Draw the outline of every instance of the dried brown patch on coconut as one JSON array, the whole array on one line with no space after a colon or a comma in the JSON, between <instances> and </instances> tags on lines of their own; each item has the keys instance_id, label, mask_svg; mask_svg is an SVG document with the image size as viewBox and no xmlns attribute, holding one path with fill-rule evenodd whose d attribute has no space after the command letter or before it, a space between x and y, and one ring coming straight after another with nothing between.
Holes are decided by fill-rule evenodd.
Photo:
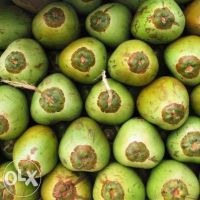
<instances>
[{"instance_id":1,"label":"dried brown patch on coconut","mask_svg":"<svg viewBox=\"0 0 200 200\"><path fill-rule=\"evenodd\" d=\"M28 174L26 173L31 172L31 174L34 174L34 177L40 177L41 173L41 166L39 162L34 160L26 159L28 160L20 160L18 163L18 168L20 169L20 173L25 176L28 176Z\"/></svg>"},{"instance_id":2,"label":"dried brown patch on coconut","mask_svg":"<svg viewBox=\"0 0 200 200\"><path fill-rule=\"evenodd\" d=\"M42 90L41 96L39 100L39 102L41 106L46 112L51 113L59 112L64 109L65 97L63 92L60 88L54 87L46 89L43 92Z\"/></svg>"},{"instance_id":3,"label":"dried brown patch on coconut","mask_svg":"<svg viewBox=\"0 0 200 200\"><path fill-rule=\"evenodd\" d=\"M57 7L54 7L50 9L43 15L44 22L45 20L46 25L52 28L57 28L63 25L65 21L65 15L62 9Z\"/></svg>"},{"instance_id":4,"label":"dried brown patch on coconut","mask_svg":"<svg viewBox=\"0 0 200 200\"><path fill-rule=\"evenodd\" d=\"M174 103L170 104L164 107L162 111L162 119L169 124L170 124L174 125L179 123L184 117L185 113L185 109L183 105L181 104Z\"/></svg>"},{"instance_id":5,"label":"dried brown patch on coconut","mask_svg":"<svg viewBox=\"0 0 200 200\"><path fill-rule=\"evenodd\" d=\"M118 95L116 91L112 90L109 85L106 77L106 73L104 70L102 73L102 80L106 89L106 91L104 91L99 94L97 104L99 108L100 108L102 112L109 113L114 113L118 111L121 106L121 99L119 95Z\"/></svg>"},{"instance_id":6,"label":"dried brown patch on coconut","mask_svg":"<svg viewBox=\"0 0 200 200\"><path fill-rule=\"evenodd\" d=\"M73 178L73 176L70 176L64 177L61 175L59 175L58 177L57 175L58 181L54 186L53 191L53 197L57 200L68 200L84 199L82 200L86 199L78 195L78 192L76 186L85 179L85 176L79 176L76 180L72 180Z\"/></svg>"},{"instance_id":7,"label":"dried brown patch on coconut","mask_svg":"<svg viewBox=\"0 0 200 200\"><path fill-rule=\"evenodd\" d=\"M170 10L170 9L166 7L161 7L163 8L159 8L155 9L153 14L150 18L150 19L154 25L157 29L164 30L171 29L172 25L176 24L175 20L175 16L174 15Z\"/></svg>"},{"instance_id":8,"label":"dried brown patch on coconut","mask_svg":"<svg viewBox=\"0 0 200 200\"><path fill-rule=\"evenodd\" d=\"M88 72L92 66L93 67L95 64L95 56L93 52L94 51L92 51L85 47L82 47L78 49L72 54L71 60L71 64L73 67L81 72Z\"/></svg>"},{"instance_id":9,"label":"dried brown patch on coconut","mask_svg":"<svg viewBox=\"0 0 200 200\"><path fill-rule=\"evenodd\" d=\"M144 143L143 142L133 141L135 142L131 142L126 149L126 157L127 157L129 161L136 162L143 162L149 158L150 154L148 149Z\"/></svg>"},{"instance_id":10,"label":"dried brown patch on coconut","mask_svg":"<svg viewBox=\"0 0 200 200\"><path fill-rule=\"evenodd\" d=\"M90 18L90 25L92 29L98 32L105 32L109 26L110 24L111 19L109 14L105 12L108 10L103 11L99 10L100 11L96 11Z\"/></svg>"},{"instance_id":11,"label":"dried brown patch on coconut","mask_svg":"<svg viewBox=\"0 0 200 200\"><path fill-rule=\"evenodd\" d=\"M38 149L37 147L33 147L31 150L31 154L34 155Z\"/></svg>"},{"instance_id":12,"label":"dried brown patch on coconut","mask_svg":"<svg viewBox=\"0 0 200 200\"><path fill-rule=\"evenodd\" d=\"M0 115L0 135L2 135L6 133L9 129L9 123L7 119L6 119L4 115Z\"/></svg>"},{"instance_id":13,"label":"dried brown patch on coconut","mask_svg":"<svg viewBox=\"0 0 200 200\"><path fill-rule=\"evenodd\" d=\"M80 145L76 146L71 154L70 159L71 163L73 167L74 168L78 170L89 170L94 169L97 161L97 156L95 150L89 145Z\"/></svg>"},{"instance_id":14,"label":"dried brown patch on coconut","mask_svg":"<svg viewBox=\"0 0 200 200\"><path fill-rule=\"evenodd\" d=\"M16 190L14 185L10 185L6 184L6 181L2 182L0 182L0 199L3 200L14 200L15 198ZM9 181L8 179L7 181Z\"/></svg>"},{"instance_id":15,"label":"dried brown patch on coconut","mask_svg":"<svg viewBox=\"0 0 200 200\"><path fill-rule=\"evenodd\" d=\"M140 52L135 52L131 54L127 62L130 71L137 74L144 74L147 70L149 66L149 59L147 55L142 51Z\"/></svg>"},{"instance_id":16,"label":"dried brown patch on coconut","mask_svg":"<svg viewBox=\"0 0 200 200\"><path fill-rule=\"evenodd\" d=\"M104 91L99 94L97 104L99 108L100 108L102 112L109 113L114 113L118 111L121 106L121 99L119 95L114 90L110 91L112 92L112 98L113 99L109 100L109 95L107 91Z\"/></svg>"},{"instance_id":17,"label":"dried brown patch on coconut","mask_svg":"<svg viewBox=\"0 0 200 200\"><path fill-rule=\"evenodd\" d=\"M190 79L196 78L199 74L200 70L200 58L199 60L196 56L192 56L192 55L190 56L184 56L180 58L179 59L177 64L176 65L176 69L179 74L185 78Z\"/></svg>"},{"instance_id":18,"label":"dried brown patch on coconut","mask_svg":"<svg viewBox=\"0 0 200 200\"><path fill-rule=\"evenodd\" d=\"M187 133L182 139L181 142L181 147L183 152L186 156L193 157L200 157L200 132L196 131L195 131Z\"/></svg>"},{"instance_id":19,"label":"dried brown patch on coconut","mask_svg":"<svg viewBox=\"0 0 200 200\"><path fill-rule=\"evenodd\" d=\"M21 52L17 51L13 51L6 57L5 62L5 67L7 71L11 73L16 74L20 73L23 69L24 70L27 64L26 65L26 60L24 54Z\"/></svg>"},{"instance_id":20,"label":"dried brown patch on coconut","mask_svg":"<svg viewBox=\"0 0 200 200\"><path fill-rule=\"evenodd\" d=\"M59 181L55 184L55 185L53 189L53 197L57 200L66 199L75 200L76 196L77 193L76 188L73 183L72 181L66 181L66 182L61 180Z\"/></svg>"},{"instance_id":21,"label":"dried brown patch on coconut","mask_svg":"<svg viewBox=\"0 0 200 200\"><path fill-rule=\"evenodd\" d=\"M109 200L124 200L124 198L125 194L122 186L119 182L115 181L106 180L104 183L103 181L103 183L101 191L101 196L104 198L102 199Z\"/></svg>"},{"instance_id":22,"label":"dried brown patch on coconut","mask_svg":"<svg viewBox=\"0 0 200 200\"><path fill-rule=\"evenodd\" d=\"M172 179L168 181L163 185L161 192L162 195L164 200L185 200L188 195L188 189L186 185L182 180L176 179Z\"/></svg>"}]
</instances>

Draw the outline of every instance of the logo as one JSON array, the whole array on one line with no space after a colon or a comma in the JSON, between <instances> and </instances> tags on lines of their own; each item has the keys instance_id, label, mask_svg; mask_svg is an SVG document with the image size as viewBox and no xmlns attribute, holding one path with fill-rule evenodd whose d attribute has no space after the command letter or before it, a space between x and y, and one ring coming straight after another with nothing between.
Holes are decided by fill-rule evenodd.
<instances>
[{"instance_id":1,"label":"logo","mask_svg":"<svg viewBox=\"0 0 200 200\"><path fill-rule=\"evenodd\" d=\"M16 197L29 197L33 195L40 187L41 183L41 178L40 173L38 176L38 172L40 172L40 170L36 164L30 160L28 160L29 165L31 170L30 171L27 166L26 171L25 170L26 175L25 177L20 169L16 170L12 170L13 167L11 166L14 166L14 161L13 161L9 163L8 164L4 170L3 177L3 183L6 191L12 195ZM15 194L15 190L13 190L13 187L19 182L20 182L24 184L25 191L29 191L31 192L22 195L18 194ZM26 187L32 188L33 189L26 190ZM38 178L37 179L35 178L36 174Z\"/></svg>"}]
</instances>

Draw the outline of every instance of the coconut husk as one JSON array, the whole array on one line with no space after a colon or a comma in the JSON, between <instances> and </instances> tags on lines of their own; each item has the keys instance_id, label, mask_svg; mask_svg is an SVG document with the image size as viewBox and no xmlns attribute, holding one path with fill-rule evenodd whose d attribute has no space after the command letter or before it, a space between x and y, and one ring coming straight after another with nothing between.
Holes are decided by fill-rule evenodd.
<instances>
[{"instance_id":1,"label":"coconut husk","mask_svg":"<svg viewBox=\"0 0 200 200\"><path fill-rule=\"evenodd\" d=\"M42 9L43 7L51 2L56 1L54 0L12 0L16 5L32 13L36 13Z\"/></svg>"}]
</instances>

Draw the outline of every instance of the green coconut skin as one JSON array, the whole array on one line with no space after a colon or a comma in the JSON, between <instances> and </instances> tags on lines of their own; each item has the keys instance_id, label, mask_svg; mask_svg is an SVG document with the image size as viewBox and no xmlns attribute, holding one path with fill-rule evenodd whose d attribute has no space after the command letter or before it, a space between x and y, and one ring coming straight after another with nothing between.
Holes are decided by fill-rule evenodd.
<instances>
[{"instance_id":1,"label":"green coconut skin","mask_svg":"<svg viewBox=\"0 0 200 200\"><path fill-rule=\"evenodd\" d=\"M200 164L200 141L197 140L197 138L195 140L195 136L194 134L192 138L192 134L196 133L196 137L199 137L200 137L200 118L193 116L189 116L187 121L185 122L183 126L182 126L178 129L170 133L170 134L167 139L167 149L171 157L176 160L181 162L185 162L196 163ZM187 145L184 143L183 143L188 135L189 133L191 138L190 140L191 142L188 141ZM196 154L194 151L192 154L191 150L188 152L189 149L192 149L192 145L193 145L196 151ZM191 140L193 137L193 143ZM185 147L184 149L182 148Z\"/></svg>"},{"instance_id":2,"label":"green coconut skin","mask_svg":"<svg viewBox=\"0 0 200 200\"><path fill-rule=\"evenodd\" d=\"M36 85L47 73L48 67L48 60L45 52L41 45L36 41L32 39L22 38L24 39L18 39L11 43L3 53L0 58L0 76L2 79L15 81L24 82L30 84ZM7 64L8 57L14 52L18 52L24 55L24 63L25 67L20 71L16 73L7 69ZM17 69L17 64L15 66ZM12 61L15 62L15 60Z\"/></svg>"},{"instance_id":3,"label":"green coconut skin","mask_svg":"<svg viewBox=\"0 0 200 200\"><path fill-rule=\"evenodd\" d=\"M133 86L143 86L149 83L154 79L157 74L159 67L158 60L155 53L151 47L149 45L142 41L138 40L128 40L119 45L112 54L109 59L108 64L108 70L111 77L116 80L128 85ZM145 69L147 70L142 73L137 73L130 70L129 61L130 57L135 53L141 53L147 56L148 62L147 60ZM142 68L142 65L141 67L139 66L138 68Z\"/></svg>"},{"instance_id":4,"label":"green coconut skin","mask_svg":"<svg viewBox=\"0 0 200 200\"><path fill-rule=\"evenodd\" d=\"M125 5L133 11L136 11L142 1L146 1L144 0L117 0L115 1L121 3Z\"/></svg>"},{"instance_id":5,"label":"green coconut skin","mask_svg":"<svg viewBox=\"0 0 200 200\"><path fill-rule=\"evenodd\" d=\"M103 92L107 92L105 85L103 81L101 81L97 83L93 86L86 99L85 106L86 111L89 116L94 119L100 123L110 125L117 125L121 124L127 120L133 115L134 111L134 99L130 92L120 83L108 77L107 81L109 86L111 90L115 91L118 95L121 101L121 103L119 109L115 112L102 112L101 108L98 105L98 101L99 95Z\"/></svg>"},{"instance_id":6,"label":"green coconut skin","mask_svg":"<svg viewBox=\"0 0 200 200\"><path fill-rule=\"evenodd\" d=\"M60 121L70 121L78 117L81 113L83 104L82 101L81 97L76 87L72 81L61 73L56 73L49 75L38 85L37 89L42 92L44 92L44 91L52 88L56 88L62 91L64 100L62 109L59 110L54 112L50 112L44 109L44 108L40 102L40 101L42 97L42 93L35 91L32 98L31 103L31 115L34 120L38 123L45 125L55 124L56 123ZM49 104L52 105L50 106L55 105L60 102L57 100Z\"/></svg>"},{"instance_id":7,"label":"green coconut skin","mask_svg":"<svg viewBox=\"0 0 200 200\"><path fill-rule=\"evenodd\" d=\"M59 147L59 156L62 164L68 169L74 171L79 171L94 172L98 171L102 169L108 164L110 157L110 147L107 139L100 127L94 120L87 117L82 117L72 122L66 130L65 133L62 138ZM80 167L79 169L74 167L71 161L71 154L78 145L86 145L92 147L96 155L96 160L94 163L93 167L88 168L84 167ZM80 166L84 165L80 158ZM88 157L91 158L91 152Z\"/></svg>"},{"instance_id":8,"label":"green coconut skin","mask_svg":"<svg viewBox=\"0 0 200 200\"><path fill-rule=\"evenodd\" d=\"M58 61L59 67L62 72L69 77L74 80L78 82L86 84L90 84L96 82L101 76L102 71L106 68L107 64L107 52L105 47L103 43L102 43L96 39L91 37L84 37L73 42L64 49L62 51L59 56ZM86 52L84 53L90 52L92 56L92 57L83 56L82 58L85 58L84 62L92 63L90 68L86 71L81 71L73 66L73 62L72 61L74 57L73 56L78 50L79 52L81 48L86 48ZM93 62L89 61L92 60ZM87 65L84 66L87 67Z\"/></svg>"},{"instance_id":9,"label":"green coconut skin","mask_svg":"<svg viewBox=\"0 0 200 200\"><path fill-rule=\"evenodd\" d=\"M55 198L53 195L55 185L59 182L71 181L74 186L76 189L76 195L73 196L77 197L78 196L81 200L81 198L89 200L91 200L92 192L91 184L86 174L78 172L80 173L73 172L65 168L63 165L59 164L58 164L52 172L45 177L41 187L41 195L43 200L55 200ZM67 189L66 192L68 191Z\"/></svg>"},{"instance_id":10,"label":"green coconut skin","mask_svg":"<svg viewBox=\"0 0 200 200\"><path fill-rule=\"evenodd\" d=\"M39 167L40 171L36 176L37 177L41 177L45 175L51 171L55 166L57 162L57 152L58 142L55 134L52 129L46 126L40 125L34 125L25 131L23 135L17 140L14 146L13 152L13 156L14 164L17 170L21 169L17 166L19 165L20 161L24 160L29 161L29 160L38 162L39 164L38 169ZM21 167L27 167L25 166L21 165L23 166Z\"/></svg>"},{"instance_id":11,"label":"green coconut skin","mask_svg":"<svg viewBox=\"0 0 200 200\"><path fill-rule=\"evenodd\" d=\"M0 49L6 49L8 45L14 41L14 40L25 37L30 37L31 35L31 17L23 10L16 6L12 5L8 6L1 6L0 11L0 22L1 26L0 27L0 39L1 37L0 44Z\"/></svg>"},{"instance_id":12,"label":"green coconut skin","mask_svg":"<svg viewBox=\"0 0 200 200\"><path fill-rule=\"evenodd\" d=\"M72 7L68 4L64 2L53 2L44 7L41 11L37 13L37 14L34 18L32 24L32 31L35 38L44 46L48 48L55 49L63 49L68 44L80 36L80 25L78 17L76 13ZM53 8L57 8L62 10L64 14L64 20L62 24L60 26L54 27L49 26L46 24L43 16L50 10Z\"/></svg>"},{"instance_id":13,"label":"green coconut skin","mask_svg":"<svg viewBox=\"0 0 200 200\"><path fill-rule=\"evenodd\" d=\"M10 195L9 190L6 189L6 187L3 191L1 187L0 196L1 197L5 197L1 199L5 199L4 198L7 200L11 199L7 196L3 196L7 194L8 195L10 196L12 200L35 200L39 198L39 190L35 190L37 189L30 183L29 185L25 185L25 182L21 181L17 181L14 186L15 188L15 195ZM4 177L6 173L11 171L17 173L16 169L15 168L13 163L9 162L6 162L0 165L0 182L5 182ZM26 197L21 197L23 196L28 196ZM6 192L8 193L5 194L5 192Z\"/></svg>"},{"instance_id":14,"label":"green coconut skin","mask_svg":"<svg viewBox=\"0 0 200 200\"><path fill-rule=\"evenodd\" d=\"M129 38L130 32L129 28L131 23L132 16L130 11L127 7L122 4L116 3L108 3L99 7L87 16L86 21L86 29L89 34L94 37L95 37L101 41L108 46L113 47L115 47L121 43ZM110 23L108 23L107 27L103 28L105 29L100 31L99 30L95 30L91 25L91 20L94 16L99 11L104 13L108 15L110 19ZM99 26L103 23L100 23L100 25L96 27L101 27ZM107 20L103 21L104 22Z\"/></svg>"},{"instance_id":15,"label":"green coconut skin","mask_svg":"<svg viewBox=\"0 0 200 200\"><path fill-rule=\"evenodd\" d=\"M200 116L200 105L199 101L200 97L200 85L197 85L197 86L193 88L191 93L190 96L190 100L191 106L196 115Z\"/></svg>"},{"instance_id":16,"label":"green coconut skin","mask_svg":"<svg viewBox=\"0 0 200 200\"><path fill-rule=\"evenodd\" d=\"M74 1L68 0L63 0L63 1L68 3L72 5L74 7L78 14L79 13L85 15L89 14L91 12L95 9L99 7L102 3L102 0L72 0Z\"/></svg>"},{"instance_id":17,"label":"green coconut skin","mask_svg":"<svg viewBox=\"0 0 200 200\"><path fill-rule=\"evenodd\" d=\"M179 39L167 46L164 53L165 62L167 66L174 76L185 84L191 86L192 86L196 85L200 83L200 37L193 35L189 35L191 36L186 36ZM196 59L196 63L192 58L188 59L188 68L187 66L187 62L185 61L181 63L185 63L187 68L182 72L180 73L177 67L177 64L180 63L180 59L184 57L185 56L191 56ZM190 67L192 66L193 68Z\"/></svg>"},{"instance_id":18,"label":"green coconut skin","mask_svg":"<svg viewBox=\"0 0 200 200\"><path fill-rule=\"evenodd\" d=\"M140 91L137 101L137 107L140 114L143 118L165 130L173 130L178 128L187 120L189 112L189 96L186 88L185 87L179 80L169 76L164 76L157 79ZM175 115L173 118L173 113L171 113L171 118L175 120L177 116L179 120L177 120L172 123L166 120L164 120L163 116L163 112L167 106L174 105L172 104L179 105L184 109L178 110L174 109ZM181 116L180 118L180 114L181 112ZM166 116L166 118L168 117L170 116Z\"/></svg>"},{"instance_id":19,"label":"green coconut skin","mask_svg":"<svg viewBox=\"0 0 200 200\"><path fill-rule=\"evenodd\" d=\"M29 121L29 111L27 101L25 96L19 89L9 86L5 85L1 85L0 88L0 110L1 116L5 118L8 122L8 126L6 130L5 128L2 121L2 117L1 120L1 131L0 140L7 140L14 139L21 135L24 132L28 125ZM4 128L5 131L3 131Z\"/></svg>"},{"instance_id":20,"label":"green coconut skin","mask_svg":"<svg viewBox=\"0 0 200 200\"><path fill-rule=\"evenodd\" d=\"M134 37L145 41L154 44L163 44L168 43L174 40L179 37L182 33L184 29L185 25L185 18L183 13L181 9L175 1L173 0L162 1L158 0L148 0L141 4L136 12L131 25L131 32ZM161 27L154 24L154 11L157 9L161 9L163 8L167 8L170 12L173 19L173 20L170 21L170 17L169 19L165 15L167 14L163 14L164 18L163 22L159 21L159 17L157 21L156 18L155 17L155 21L156 21L161 24ZM169 24L171 23L171 25L167 25L166 26L168 20L169 20Z\"/></svg>"},{"instance_id":21,"label":"green coconut skin","mask_svg":"<svg viewBox=\"0 0 200 200\"><path fill-rule=\"evenodd\" d=\"M140 168L144 168L146 169L155 167L162 159L164 155L165 151L164 143L163 142L158 132L155 127L143 119L139 118L132 118L123 124L119 130L113 144L113 150L114 156L117 161L123 165L131 167ZM127 157L126 152L128 147L132 142L143 143L146 147L149 153L145 160L143 159L139 161L139 156L136 161L132 161ZM132 151L132 155L137 154L140 149L135 150L137 151Z\"/></svg>"},{"instance_id":22,"label":"green coconut skin","mask_svg":"<svg viewBox=\"0 0 200 200\"><path fill-rule=\"evenodd\" d=\"M187 188L188 192L188 194L186 198L176 198L179 199L191 199L198 200L199 192L199 185L198 180L194 173L189 167L184 164L177 161L171 160L165 160L152 170L150 176L148 180L146 190L147 188L147 195L149 199L150 200L163 200L163 197L161 192L164 184L169 181L172 180L178 180L183 181Z\"/></svg>"},{"instance_id":23,"label":"green coconut skin","mask_svg":"<svg viewBox=\"0 0 200 200\"><path fill-rule=\"evenodd\" d=\"M111 163L105 168L100 172L96 178L93 190L93 199L96 200L104 200L106 199L102 197L102 190L103 184L107 181L111 181L116 182L120 184L124 193L124 198L119 198L117 199L131 200L135 199L140 200L144 200L145 198L145 189L143 184L140 178L135 172L135 171L118 163ZM106 200L111 200L113 199L108 197Z\"/></svg>"}]
</instances>

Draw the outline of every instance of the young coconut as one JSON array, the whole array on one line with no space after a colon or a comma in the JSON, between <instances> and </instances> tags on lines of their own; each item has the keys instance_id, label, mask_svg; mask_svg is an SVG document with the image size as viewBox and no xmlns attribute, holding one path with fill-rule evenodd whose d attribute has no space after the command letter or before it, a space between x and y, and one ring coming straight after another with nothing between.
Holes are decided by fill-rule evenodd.
<instances>
[{"instance_id":1,"label":"young coconut","mask_svg":"<svg viewBox=\"0 0 200 200\"><path fill-rule=\"evenodd\" d=\"M141 4L137 10L132 22L131 26L131 30L132 34L134 37L145 41L154 44L163 44L168 43L174 40L179 37L182 33L184 29L185 25L185 18L183 13L181 9L177 3L173 0L148 0Z\"/></svg>"},{"instance_id":2,"label":"young coconut","mask_svg":"<svg viewBox=\"0 0 200 200\"><path fill-rule=\"evenodd\" d=\"M46 125L54 124L60 121L70 121L76 118L81 114L82 108L82 101L79 93L73 82L61 73L55 73L47 76L38 86L36 90L33 95L31 103L31 115L34 120L38 123Z\"/></svg>"},{"instance_id":3,"label":"young coconut","mask_svg":"<svg viewBox=\"0 0 200 200\"><path fill-rule=\"evenodd\" d=\"M146 0L115 0L115 2L117 2L121 3L125 5L133 11L135 12L138 8L141 3L142 2Z\"/></svg>"},{"instance_id":4,"label":"young coconut","mask_svg":"<svg viewBox=\"0 0 200 200\"><path fill-rule=\"evenodd\" d=\"M190 86L196 85L200 83L200 37L192 35L193 36L187 36L180 38L174 42L169 45L168 46L165 50L164 55L165 58L165 62L167 66L170 70L174 76L187 85L192 85Z\"/></svg>"},{"instance_id":5,"label":"young coconut","mask_svg":"<svg viewBox=\"0 0 200 200\"><path fill-rule=\"evenodd\" d=\"M48 48L59 49L61 49L74 40L79 37L80 31L80 25L78 17L76 13L72 7L68 4L64 2L54 2L47 5L34 17L32 25L32 31L35 38L43 45Z\"/></svg>"},{"instance_id":6,"label":"young coconut","mask_svg":"<svg viewBox=\"0 0 200 200\"><path fill-rule=\"evenodd\" d=\"M110 158L110 147L107 139L100 127L95 121L87 117L81 117L70 124L61 140L59 147L59 155L61 162L64 166L70 170L75 171L80 171L93 172L98 171L105 167L108 163Z\"/></svg>"},{"instance_id":7,"label":"young coconut","mask_svg":"<svg viewBox=\"0 0 200 200\"><path fill-rule=\"evenodd\" d=\"M113 125L117 125L121 124L127 120L131 117L134 111L134 101L133 97L129 91L120 83L110 78L106 79L105 73L103 73L103 81L101 81L94 85L86 99L85 106L87 114L92 118L99 122L103 124Z\"/></svg>"},{"instance_id":8,"label":"young coconut","mask_svg":"<svg viewBox=\"0 0 200 200\"><path fill-rule=\"evenodd\" d=\"M57 162L57 152L58 142L55 134L52 129L46 126L40 125L34 125L25 131L25 132L16 142L14 146L13 153L13 157L15 168L23 174L21 175L27 176L28 171L30 171L34 169L37 173L35 173L35 178L41 177L45 175L51 171L55 166Z\"/></svg>"},{"instance_id":9,"label":"young coconut","mask_svg":"<svg viewBox=\"0 0 200 200\"><path fill-rule=\"evenodd\" d=\"M28 125L29 121L29 110L27 100L24 94L18 89L11 86L3 85L1 85L0 88L0 140L7 140L14 139L21 135L24 132Z\"/></svg>"},{"instance_id":10,"label":"young coconut","mask_svg":"<svg viewBox=\"0 0 200 200\"><path fill-rule=\"evenodd\" d=\"M179 80L169 76L164 76L157 79L150 84L146 87L142 89L137 99L137 107L140 114L143 118L165 130L173 130L179 128L187 120L189 112L189 96L187 90L183 84Z\"/></svg>"},{"instance_id":11,"label":"young coconut","mask_svg":"<svg viewBox=\"0 0 200 200\"><path fill-rule=\"evenodd\" d=\"M102 43L96 39L91 37L85 37L75 41L70 44L64 49L62 51L59 56L58 62L60 70L66 75L72 79L78 82L85 83L83 84L88 84L96 82L101 76L102 71L106 68L107 64L107 52L105 47L103 43Z\"/></svg>"},{"instance_id":12,"label":"young coconut","mask_svg":"<svg viewBox=\"0 0 200 200\"><path fill-rule=\"evenodd\" d=\"M182 163L172 160L165 160L152 170L149 178L147 184L147 194L149 199L152 200L190 200L190 199L194 200L198 200L199 194L199 185L198 180L196 176L192 170L187 166Z\"/></svg>"},{"instance_id":13,"label":"young coconut","mask_svg":"<svg viewBox=\"0 0 200 200\"><path fill-rule=\"evenodd\" d=\"M78 172L72 172L70 171L60 164L58 164L52 172L51 172L45 177L41 187L41 196L43 200L55 200L59 199L66 200L84 199L91 200L92 192L92 188L89 180L86 174Z\"/></svg>"},{"instance_id":14,"label":"young coconut","mask_svg":"<svg viewBox=\"0 0 200 200\"><path fill-rule=\"evenodd\" d=\"M190 96L191 106L196 115L200 116L200 100L199 102L200 96L200 85L197 85L197 86L193 88L191 93Z\"/></svg>"},{"instance_id":15,"label":"young coconut","mask_svg":"<svg viewBox=\"0 0 200 200\"><path fill-rule=\"evenodd\" d=\"M31 33L31 17L23 10L18 7L13 5L8 5L10 6L1 6L0 9L0 26L1 24L0 31L0 49L6 49L8 45L17 39L26 37L30 37Z\"/></svg>"},{"instance_id":16,"label":"young coconut","mask_svg":"<svg viewBox=\"0 0 200 200\"><path fill-rule=\"evenodd\" d=\"M149 45L142 41L138 40L128 40L119 45L112 54L109 59L108 64L108 69L109 73L112 78L125 84L127 84L133 86L143 86L149 83L154 79L157 74L159 66L158 61L158 60L155 53L151 47Z\"/></svg>"},{"instance_id":17,"label":"young coconut","mask_svg":"<svg viewBox=\"0 0 200 200\"><path fill-rule=\"evenodd\" d=\"M72 0L74 1L68 0L63 0L63 1L68 3L72 5L75 9L77 12L77 13L81 14L86 15L93 11L93 10L97 8L102 4L102 0Z\"/></svg>"},{"instance_id":18,"label":"young coconut","mask_svg":"<svg viewBox=\"0 0 200 200\"><path fill-rule=\"evenodd\" d=\"M186 26L187 30L190 34L199 35L200 37L200 23L199 19L200 15L199 9L200 11L200 1L198 0L195 0L191 1L191 3L187 5L186 9L184 11L185 16L186 20Z\"/></svg>"},{"instance_id":19,"label":"young coconut","mask_svg":"<svg viewBox=\"0 0 200 200\"><path fill-rule=\"evenodd\" d=\"M144 185L139 176L131 169L119 164L120 163L111 163L105 168L100 172L96 178L95 183L93 189L93 199L96 200L145 200L145 190Z\"/></svg>"},{"instance_id":20,"label":"young coconut","mask_svg":"<svg viewBox=\"0 0 200 200\"><path fill-rule=\"evenodd\" d=\"M46 75L48 68L48 60L44 50L38 42L32 39L28 39L26 38L24 39L18 39L11 43L3 53L0 58L0 78L2 79L23 82L34 85L36 84Z\"/></svg>"},{"instance_id":21,"label":"young coconut","mask_svg":"<svg viewBox=\"0 0 200 200\"><path fill-rule=\"evenodd\" d=\"M0 199L3 200L37 200L39 197L39 188L38 188L40 183L37 180L36 184L34 181L35 186L31 183L27 184L27 182L23 181L18 180L20 179L15 179L14 175L16 175L22 179L23 178L20 173L19 175L15 168L13 162L6 162L0 165Z\"/></svg>"},{"instance_id":22,"label":"young coconut","mask_svg":"<svg viewBox=\"0 0 200 200\"><path fill-rule=\"evenodd\" d=\"M130 30L129 31L132 16L130 11L127 7L122 4L118 3L108 3L99 7L87 16L86 21L86 29L89 34L94 37L95 37L104 43L109 46L114 47L118 45L129 38L129 34Z\"/></svg>"},{"instance_id":23,"label":"young coconut","mask_svg":"<svg viewBox=\"0 0 200 200\"><path fill-rule=\"evenodd\" d=\"M174 131L168 136L167 141L167 147L168 151L172 158L181 162L185 162L196 163L200 164L200 118L193 116L189 116L188 120L178 129Z\"/></svg>"},{"instance_id":24,"label":"young coconut","mask_svg":"<svg viewBox=\"0 0 200 200\"><path fill-rule=\"evenodd\" d=\"M133 118L124 123L121 127L114 141L113 146L113 150L114 156L117 161L123 165L131 167L142 168L146 169L155 167L161 161L164 156L165 151L165 147L161 137L155 127L143 119L139 118Z\"/></svg>"}]
</instances>

